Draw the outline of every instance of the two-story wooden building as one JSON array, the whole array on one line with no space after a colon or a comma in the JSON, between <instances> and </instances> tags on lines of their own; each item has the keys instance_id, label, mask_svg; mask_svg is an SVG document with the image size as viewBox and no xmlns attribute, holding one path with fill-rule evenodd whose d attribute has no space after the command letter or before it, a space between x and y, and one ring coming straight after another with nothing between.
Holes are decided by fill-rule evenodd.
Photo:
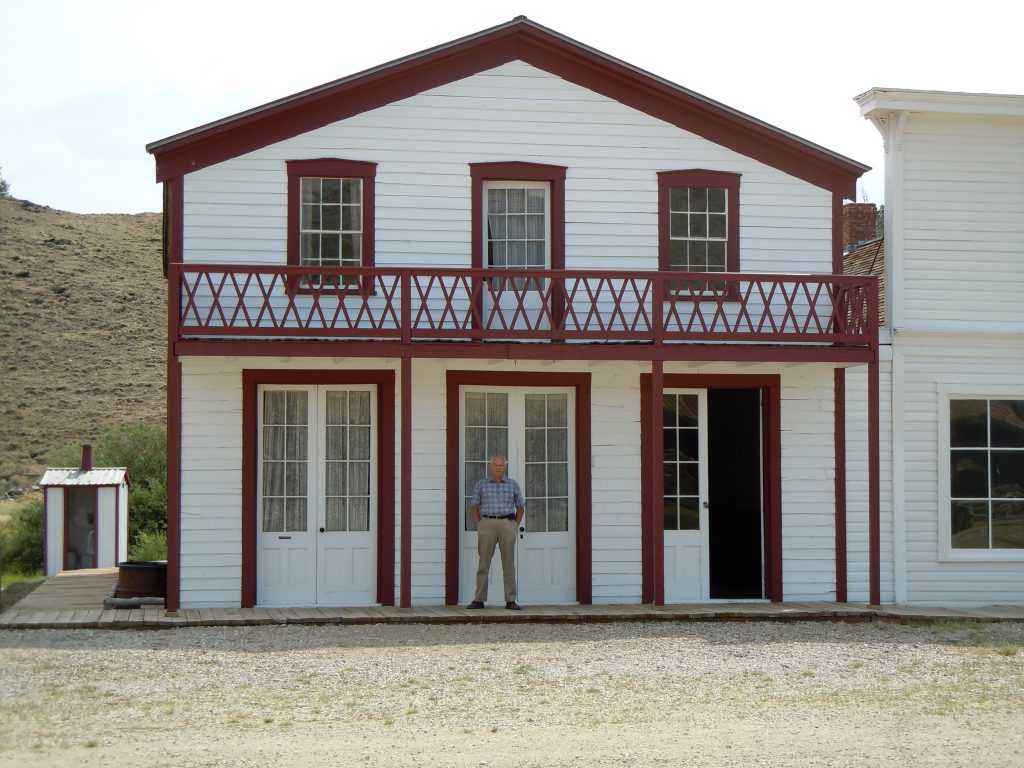
<instances>
[{"instance_id":1,"label":"two-story wooden building","mask_svg":"<svg viewBox=\"0 0 1024 768\"><path fill-rule=\"evenodd\" d=\"M476 559L467 495L493 453L506 453L528 500L518 551L520 601L526 604L671 602L717 599L847 599L844 369L863 368L866 393L869 543L863 570L873 601L879 601L878 340L875 278L842 276L841 207L866 167L521 18L500 26L153 143L158 180L164 183L168 286L169 566L168 607L453 604L470 599Z\"/></svg>"},{"instance_id":2,"label":"two-story wooden building","mask_svg":"<svg viewBox=\"0 0 1024 768\"><path fill-rule=\"evenodd\" d=\"M881 597L886 602L932 605L1024 604L1024 96L876 88L856 97L862 114L878 128L886 150L885 245L885 322L880 345L881 433ZM856 469L851 474L848 552L853 563L866 550L864 472ZM864 439L865 381L859 369L849 375L849 414L862 416L848 428L849 456ZM850 569L851 599L865 597L863 573Z\"/></svg>"}]
</instances>

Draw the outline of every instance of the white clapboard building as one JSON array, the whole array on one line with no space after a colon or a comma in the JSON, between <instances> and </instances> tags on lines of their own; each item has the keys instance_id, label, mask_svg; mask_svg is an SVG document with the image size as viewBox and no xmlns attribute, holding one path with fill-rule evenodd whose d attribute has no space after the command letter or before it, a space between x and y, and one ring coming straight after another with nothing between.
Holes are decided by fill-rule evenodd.
<instances>
[{"instance_id":1,"label":"white clapboard building","mask_svg":"<svg viewBox=\"0 0 1024 768\"><path fill-rule=\"evenodd\" d=\"M169 520L168 607L452 605L470 600L477 556L467 497L493 453L504 453L528 500L516 558L522 604L655 603L716 600L880 600L893 598L891 536L870 535L893 521L882 517L882 408L876 278L842 275L841 210L867 167L521 18L150 144L164 188L169 306Z\"/></svg>"}]
</instances>

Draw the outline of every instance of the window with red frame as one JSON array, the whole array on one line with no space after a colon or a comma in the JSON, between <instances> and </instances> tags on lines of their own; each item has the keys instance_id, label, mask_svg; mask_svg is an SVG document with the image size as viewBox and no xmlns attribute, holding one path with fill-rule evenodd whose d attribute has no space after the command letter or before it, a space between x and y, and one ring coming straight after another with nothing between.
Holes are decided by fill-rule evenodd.
<instances>
[{"instance_id":1,"label":"window with red frame","mask_svg":"<svg viewBox=\"0 0 1024 768\"><path fill-rule=\"evenodd\" d=\"M659 172L659 270L667 271L710 273L739 272L739 198L740 176L733 173L699 170ZM718 281L681 281L671 287L682 294L723 292L726 283Z\"/></svg>"},{"instance_id":2,"label":"window with red frame","mask_svg":"<svg viewBox=\"0 0 1024 768\"><path fill-rule=\"evenodd\" d=\"M365 267L374 265L374 183L376 163L335 159L288 161L288 264L317 267ZM352 285L358 283L358 278L328 279L322 274L313 273L303 278L302 287L329 285Z\"/></svg>"}]
</instances>

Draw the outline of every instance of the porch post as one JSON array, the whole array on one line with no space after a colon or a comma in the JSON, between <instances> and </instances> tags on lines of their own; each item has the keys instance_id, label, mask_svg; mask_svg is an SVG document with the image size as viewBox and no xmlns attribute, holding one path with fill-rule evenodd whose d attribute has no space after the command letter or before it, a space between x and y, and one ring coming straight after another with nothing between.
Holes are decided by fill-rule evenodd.
<instances>
[{"instance_id":1,"label":"porch post","mask_svg":"<svg viewBox=\"0 0 1024 768\"><path fill-rule=\"evenodd\" d=\"M182 176L164 182L164 254L168 290L167 311L167 386L166 419L167 449L167 575L165 610L170 613L177 612L180 606L181 508L182 386L182 366L175 347L178 338L181 284L177 265L183 262L183 219L184 183ZM246 607L243 594L242 607Z\"/></svg>"},{"instance_id":2,"label":"porch post","mask_svg":"<svg viewBox=\"0 0 1024 768\"><path fill-rule=\"evenodd\" d=\"M651 557L653 580L653 605L664 605L664 571L663 472L664 450L663 410L664 368L663 360L652 360L650 395L651 407L650 411L651 449L652 460L650 478L651 482L647 490L651 500Z\"/></svg>"},{"instance_id":3,"label":"porch post","mask_svg":"<svg viewBox=\"0 0 1024 768\"><path fill-rule=\"evenodd\" d=\"M874 359L868 365L868 465L869 485L868 492L869 532L869 580L870 604L880 605L880 417L879 377L880 371L876 347Z\"/></svg>"},{"instance_id":4,"label":"porch post","mask_svg":"<svg viewBox=\"0 0 1024 768\"><path fill-rule=\"evenodd\" d=\"M846 442L846 403L845 368L835 368L834 373L834 429L835 451L834 485L835 493L835 533L836 603L844 603L848 601L847 586L847 533Z\"/></svg>"},{"instance_id":5,"label":"porch post","mask_svg":"<svg viewBox=\"0 0 1024 768\"><path fill-rule=\"evenodd\" d=\"M412 362L411 357L403 356L401 360L400 384L401 422L400 450L401 454L401 492L400 505L401 539L400 594L400 607L406 608L411 606L411 561L412 531L411 511L412 499L411 484L412 448L411 443L412 435L411 420Z\"/></svg>"}]
</instances>

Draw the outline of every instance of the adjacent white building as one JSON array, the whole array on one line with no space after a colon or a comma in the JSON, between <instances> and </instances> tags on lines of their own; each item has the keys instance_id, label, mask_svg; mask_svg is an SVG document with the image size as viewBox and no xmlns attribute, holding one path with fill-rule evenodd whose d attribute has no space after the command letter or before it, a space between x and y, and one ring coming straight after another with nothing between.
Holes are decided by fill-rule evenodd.
<instances>
[{"instance_id":1,"label":"adjacent white building","mask_svg":"<svg viewBox=\"0 0 1024 768\"><path fill-rule=\"evenodd\" d=\"M882 334L883 466L883 507L884 599L907 604L959 606L1024 603L1024 96L903 90L875 88L856 98L862 114L878 127L885 145L885 328ZM851 497L850 527L866 528L864 505ZM850 566L851 597L861 597L851 586L859 580L855 557ZM864 398L862 387L851 390L851 407ZM864 486L863 473L851 479L851 489Z\"/></svg>"}]
</instances>

